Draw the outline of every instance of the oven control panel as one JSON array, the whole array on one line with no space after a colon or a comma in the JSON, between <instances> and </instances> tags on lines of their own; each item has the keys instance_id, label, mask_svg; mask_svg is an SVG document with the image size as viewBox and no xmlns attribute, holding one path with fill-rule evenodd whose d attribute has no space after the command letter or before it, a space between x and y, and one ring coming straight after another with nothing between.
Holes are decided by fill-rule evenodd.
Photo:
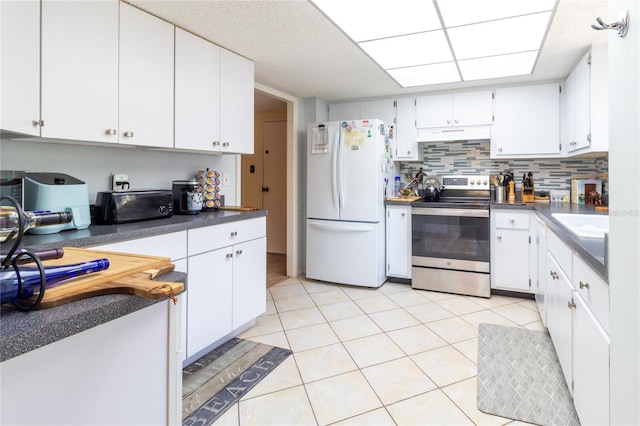
<instances>
[{"instance_id":1,"label":"oven control panel","mask_svg":"<svg viewBox=\"0 0 640 426\"><path fill-rule=\"evenodd\" d=\"M479 189L490 190L490 181L488 175L468 175L466 176L442 176L441 180L441 184L447 189Z\"/></svg>"}]
</instances>

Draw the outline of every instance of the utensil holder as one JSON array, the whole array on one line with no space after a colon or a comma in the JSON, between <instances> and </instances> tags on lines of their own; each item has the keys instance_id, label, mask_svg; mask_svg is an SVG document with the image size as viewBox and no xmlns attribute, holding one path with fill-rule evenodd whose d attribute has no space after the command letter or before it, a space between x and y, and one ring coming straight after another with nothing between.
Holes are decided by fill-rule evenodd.
<instances>
[{"instance_id":1,"label":"utensil holder","mask_svg":"<svg viewBox=\"0 0 640 426\"><path fill-rule=\"evenodd\" d=\"M496 203L504 203L505 201L505 193L506 187L504 186L496 186L495 189L496 199Z\"/></svg>"}]
</instances>

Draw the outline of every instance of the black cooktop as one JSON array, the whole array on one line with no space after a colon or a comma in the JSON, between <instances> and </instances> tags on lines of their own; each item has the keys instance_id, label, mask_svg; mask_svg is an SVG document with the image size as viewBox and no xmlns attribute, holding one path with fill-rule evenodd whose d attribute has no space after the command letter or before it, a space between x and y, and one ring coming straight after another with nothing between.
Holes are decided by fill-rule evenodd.
<instances>
[{"instance_id":1,"label":"black cooktop","mask_svg":"<svg viewBox=\"0 0 640 426\"><path fill-rule=\"evenodd\" d=\"M448 190L445 188L442 192L437 201L433 200L428 201L423 198L412 203L412 206L420 207L441 208L454 208L477 209L488 209L490 204L490 191L486 190L472 190L452 189Z\"/></svg>"}]
</instances>

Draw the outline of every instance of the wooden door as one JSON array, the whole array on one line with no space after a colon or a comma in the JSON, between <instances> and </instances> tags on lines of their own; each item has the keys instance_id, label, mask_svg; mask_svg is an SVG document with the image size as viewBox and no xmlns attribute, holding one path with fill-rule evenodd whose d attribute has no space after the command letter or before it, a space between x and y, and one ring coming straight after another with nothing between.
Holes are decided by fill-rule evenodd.
<instances>
[{"instance_id":1,"label":"wooden door","mask_svg":"<svg viewBox=\"0 0 640 426\"><path fill-rule=\"evenodd\" d=\"M287 121L265 121L263 125L263 158L262 207L268 211L267 220L267 252L272 253L286 254L286 178L287 174L286 161L286 143Z\"/></svg>"}]
</instances>

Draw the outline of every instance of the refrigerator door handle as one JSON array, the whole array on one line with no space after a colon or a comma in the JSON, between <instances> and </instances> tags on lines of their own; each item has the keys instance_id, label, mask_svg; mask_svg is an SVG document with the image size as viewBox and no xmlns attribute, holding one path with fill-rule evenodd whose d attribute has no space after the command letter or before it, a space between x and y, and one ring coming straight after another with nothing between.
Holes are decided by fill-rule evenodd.
<instances>
[{"instance_id":1,"label":"refrigerator door handle","mask_svg":"<svg viewBox=\"0 0 640 426\"><path fill-rule=\"evenodd\" d=\"M340 137L341 131L339 127L334 137L335 141L334 141L332 172L332 191L334 207L337 209L341 208L339 207L338 178L339 178L338 171L338 163L340 144Z\"/></svg>"},{"instance_id":2,"label":"refrigerator door handle","mask_svg":"<svg viewBox=\"0 0 640 426\"><path fill-rule=\"evenodd\" d=\"M313 222L309 222L309 226L315 228L324 230L344 232L370 232L374 230L376 224L361 224L346 222L334 222L330 221L324 222L319 222L315 221Z\"/></svg>"},{"instance_id":3,"label":"refrigerator door handle","mask_svg":"<svg viewBox=\"0 0 640 426\"><path fill-rule=\"evenodd\" d=\"M339 209L343 210L345 206L344 178L343 167L344 151L343 153L344 134L345 130L340 126L338 146L339 153L338 156L338 174L339 178L338 182L339 190Z\"/></svg>"}]
</instances>

